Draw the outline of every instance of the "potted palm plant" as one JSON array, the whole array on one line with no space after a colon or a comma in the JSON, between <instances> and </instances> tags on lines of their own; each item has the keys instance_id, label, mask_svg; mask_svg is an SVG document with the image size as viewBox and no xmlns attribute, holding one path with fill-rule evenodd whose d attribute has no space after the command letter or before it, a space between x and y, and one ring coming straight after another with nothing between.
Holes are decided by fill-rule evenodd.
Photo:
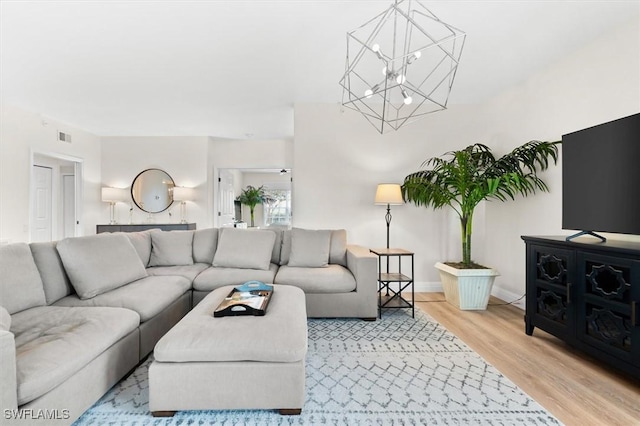
<instances>
[{"instance_id":1,"label":"potted palm plant","mask_svg":"<svg viewBox=\"0 0 640 426\"><path fill-rule=\"evenodd\" d=\"M265 201L265 193L263 185L257 188L249 184L241 193L237 198L240 203L249 207L250 211L251 227L255 227L254 220L254 212L256 205L261 204Z\"/></svg>"},{"instance_id":2,"label":"potted palm plant","mask_svg":"<svg viewBox=\"0 0 640 426\"><path fill-rule=\"evenodd\" d=\"M499 274L495 270L472 262L471 242L473 215L475 209L481 201L495 199L500 201L513 200L518 193L525 197L538 191L549 191L547 186L537 173L548 168L550 158L556 165L558 157L558 142L529 141L500 158L495 158L490 148L482 144L473 144L461 150L445 153L443 157L432 157L421 164L424 169L406 176L402 188L404 199L417 205L437 209L445 207L451 207L459 217L461 230L462 262L440 262L435 265L439 271L447 301L463 310L482 310L486 309L494 279Z\"/></svg>"}]
</instances>

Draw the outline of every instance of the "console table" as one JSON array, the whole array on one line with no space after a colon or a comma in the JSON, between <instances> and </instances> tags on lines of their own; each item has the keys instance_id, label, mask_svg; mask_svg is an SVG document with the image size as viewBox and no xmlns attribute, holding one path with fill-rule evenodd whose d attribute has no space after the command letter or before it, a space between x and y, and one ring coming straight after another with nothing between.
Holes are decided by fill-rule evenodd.
<instances>
[{"instance_id":1,"label":"console table","mask_svg":"<svg viewBox=\"0 0 640 426\"><path fill-rule=\"evenodd\" d=\"M523 236L526 246L526 298L525 333L531 336L537 327L582 350L592 356L636 378L640 378L640 243L636 243L610 240L605 243L585 237L566 242L564 237L537 237Z\"/></svg>"},{"instance_id":2,"label":"console table","mask_svg":"<svg viewBox=\"0 0 640 426\"><path fill-rule=\"evenodd\" d=\"M196 230L196 223L177 223L173 224L114 224L96 225L96 234L107 232L135 232L153 229L159 229L164 231L181 230Z\"/></svg>"},{"instance_id":3,"label":"console table","mask_svg":"<svg viewBox=\"0 0 640 426\"><path fill-rule=\"evenodd\" d=\"M415 317L414 282L414 253L403 249L393 248L382 248L380 249L370 249L370 252L378 256L378 294L379 298L378 303L379 318L382 318L382 309L390 308L395 309L403 309L408 308L412 310L412 317ZM402 261L403 257L410 257L411 265L411 271L409 276L402 273ZM390 258L397 258L397 272L390 272ZM402 296L402 292L408 289L411 291L411 300L409 301ZM386 272L383 272L382 259L386 259ZM397 286L398 290L394 290Z\"/></svg>"}]
</instances>

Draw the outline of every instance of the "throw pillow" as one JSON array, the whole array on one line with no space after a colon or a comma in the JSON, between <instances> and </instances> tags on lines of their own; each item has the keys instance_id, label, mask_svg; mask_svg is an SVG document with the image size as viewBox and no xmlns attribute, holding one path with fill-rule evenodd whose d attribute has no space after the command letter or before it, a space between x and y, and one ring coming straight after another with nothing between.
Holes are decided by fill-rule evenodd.
<instances>
[{"instance_id":1,"label":"throw pillow","mask_svg":"<svg viewBox=\"0 0 640 426\"><path fill-rule=\"evenodd\" d=\"M41 306L46 304L42 280L31 253L29 246L25 243L15 243L0 247L0 305L4 307L10 314L16 313L32 307Z\"/></svg>"},{"instance_id":2,"label":"throw pillow","mask_svg":"<svg viewBox=\"0 0 640 426\"><path fill-rule=\"evenodd\" d=\"M122 234L102 234L64 239L57 244L57 249L72 285L81 299L88 299L147 276L145 268L130 240Z\"/></svg>"},{"instance_id":3,"label":"throw pillow","mask_svg":"<svg viewBox=\"0 0 640 426\"><path fill-rule=\"evenodd\" d=\"M327 267L329 259L331 236L331 231L327 230L309 230L294 228L291 234L291 250L288 265L292 267Z\"/></svg>"},{"instance_id":4,"label":"throw pillow","mask_svg":"<svg viewBox=\"0 0 640 426\"><path fill-rule=\"evenodd\" d=\"M149 267L158 266L168 266L193 265L193 231L157 231L151 233L151 253L149 263Z\"/></svg>"},{"instance_id":5,"label":"throw pillow","mask_svg":"<svg viewBox=\"0 0 640 426\"><path fill-rule=\"evenodd\" d=\"M213 266L218 267L269 270L272 253L276 237L274 232L262 230L252 230L232 228L222 228L220 234L217 249L213 261Z\"/></svg>"}]
</instances>

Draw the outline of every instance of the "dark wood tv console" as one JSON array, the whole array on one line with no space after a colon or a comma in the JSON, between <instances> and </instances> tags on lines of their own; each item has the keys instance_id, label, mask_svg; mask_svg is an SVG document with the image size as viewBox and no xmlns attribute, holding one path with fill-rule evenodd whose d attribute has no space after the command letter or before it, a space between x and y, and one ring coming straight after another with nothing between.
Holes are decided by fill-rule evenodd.
<instances>
[{"instance_id":1,"label":"dark wood tv console","mask_svg":"<svg viewBox=\"0 0 640 426\"><path fill-rule=\"evenodd\" d=\"M526 300L525 331L529 336L538 327L617 369L640 379L640 243L609 240L605 243L591 237L583 237L567 242L564 236L552 237L541 237L523 236L526 246Z\"/></svg>"}]
</instances>

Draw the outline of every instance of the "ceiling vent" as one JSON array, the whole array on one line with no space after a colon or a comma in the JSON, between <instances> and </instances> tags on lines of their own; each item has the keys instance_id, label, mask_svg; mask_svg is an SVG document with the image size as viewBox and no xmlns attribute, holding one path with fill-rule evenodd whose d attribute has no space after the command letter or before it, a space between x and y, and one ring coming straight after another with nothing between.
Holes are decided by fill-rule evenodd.
<instances>
[{"instance_id":1,"label":"ceiling vent","mask_svg":"<svg viewBox=\"0 0 640 426\"><path fill-rule=\"evenodd\" d=\"M58 137L58 141L69 143L71 143L71 136L70 134L59 131L57 133Z\"/></svg>"}]
</instances>

